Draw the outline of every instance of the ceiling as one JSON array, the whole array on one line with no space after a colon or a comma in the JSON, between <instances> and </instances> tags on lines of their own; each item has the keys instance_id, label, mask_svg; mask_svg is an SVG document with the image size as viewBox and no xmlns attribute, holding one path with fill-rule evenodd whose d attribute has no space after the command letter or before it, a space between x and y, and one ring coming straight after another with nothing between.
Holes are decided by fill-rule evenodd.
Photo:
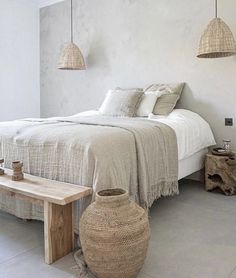
<instances>
[{"instance_id":1,"label":"ceiling","mask_svg":"<svg viewBox=\"0 0 236 278\"><path fill-rule=\"evenodd\" d=\"M38 4L40 8L54 4L58 2L61 2L65 0L37 0Z\"/></svg>"}]
</instances>

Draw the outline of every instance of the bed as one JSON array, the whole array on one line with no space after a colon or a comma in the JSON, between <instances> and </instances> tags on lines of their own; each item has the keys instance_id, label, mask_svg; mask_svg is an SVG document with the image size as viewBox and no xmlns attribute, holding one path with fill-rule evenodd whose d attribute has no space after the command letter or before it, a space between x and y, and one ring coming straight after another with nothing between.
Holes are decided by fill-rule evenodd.
<instances>
[{"instance_id":1,"label":"bed","mask_svg":"<svg viewBox=\"0 0 236 278\"><path fill-rule=\"evenodd\" d=\"M203 167L203 159L208 147L215 144L212 132L207 122L195 113L182 109L176 109L167 116L159 116L151 115L147 118L116 118L100 116L98 111L88 111L68 117L61 117L45 119L26 119L17 121L0 123L0 157L4 157L6 167L11 167L11 162L18 159L24 162L24 171L31 174L62 181L93 187L94 192L109 187L121 187L129 190L131 198L146 208L150 208L154 201L162 196L168 196L178 194L178 180L199 170ZM0 193L0 208L19 217L29 219L42 219L42 208L35 204L28 203L24 200L17 200L11 196ZM80 216L83 211L92 200L88 198L75 204L76 229L77 231Z\"/></svg>"}]
</instances>

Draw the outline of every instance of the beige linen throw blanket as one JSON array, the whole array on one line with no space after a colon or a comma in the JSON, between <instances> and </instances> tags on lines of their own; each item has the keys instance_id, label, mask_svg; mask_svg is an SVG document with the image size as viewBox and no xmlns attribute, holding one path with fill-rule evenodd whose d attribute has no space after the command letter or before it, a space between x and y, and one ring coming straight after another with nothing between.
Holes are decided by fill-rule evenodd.
<instances>
[{"instance_id":1,"label":"beige linen throw blanket","mask_svg":"<svg viewBox=\"0 0 236 278\"><path fill-rule=\"evenodd\" d=\"M149 208L155 200L161 196L173 195L178 193L178 170L177 141L175 133L171 128L164 124L148 120L133 118L119 118L99 116L72 116L63 118L31 119L0 123L0 157L5 157L5 166L10 168L12 160L21 160L24 164L24 171L30 174L70 183L93 187L94 192L104 189L117 187L127 189L130 193L131 198L145 208ZM22 200L18 200L6 194L0 193L0 208L22 218L31 219L43 219L42 208L37 205ZM90 197L76 203L75 210L77 229L81 213L91 201Z\"/></svg>"}]
</instances>

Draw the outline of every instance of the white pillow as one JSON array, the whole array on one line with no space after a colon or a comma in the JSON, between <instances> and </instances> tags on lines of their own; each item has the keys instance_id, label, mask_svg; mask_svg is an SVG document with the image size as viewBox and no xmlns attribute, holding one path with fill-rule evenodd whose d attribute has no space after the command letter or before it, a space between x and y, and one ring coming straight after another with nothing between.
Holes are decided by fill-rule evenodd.
<instances>
[{"instance_id":1,"label":"white pillow","mask_svg":"<svg viewBox=\"0 0 236 278\"><path fill-rule=\"evenodd\" d=\"M157 96L157 98L161 97L164 93L165 94L167 93L165 91L155 90L152 91L152 90L148 91L145 91L144 94L153 94Z\"/></svg>"},{"instance_id":2,"label":"white pillow","mask_svg":"<svg viewBox=\"0 0 236 278\"><path fill-rule=\"evenodd\" d=\"M152 113L154 107L157 100L157 96L154 94L143 94L141 100L140 104L136 112L136 116L141 117L146 117L151 113Z\"/></svg>"},{"instance_id":3,"label":"white pillow","mask_svg":"<svg viewBox=\"0 0 236 278\"><path fill-rule=\"evenodd\" d=\"M152 113L157 100L163 93L161 92L153 91L149 91L142 95L140 104L138 110L137 108L136 116L141 117L146 117L151 113Z\"/></svg>"}]
</instances>

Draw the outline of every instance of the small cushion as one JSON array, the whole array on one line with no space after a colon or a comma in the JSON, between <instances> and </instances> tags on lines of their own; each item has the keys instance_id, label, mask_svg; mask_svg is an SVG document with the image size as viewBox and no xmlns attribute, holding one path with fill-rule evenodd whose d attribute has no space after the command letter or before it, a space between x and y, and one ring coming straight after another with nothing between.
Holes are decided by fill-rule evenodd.
<instances>
[{"instance_id":1,"label":"small cushion","mask_svg":"<svg viewBox=\"0 0 236 278\"><path fill-rule=\"evenodd\" d=\"M118 88L114 90L109 90L104 101L99 110L99 112L103 115L111 116L126 117L132 117L135 115L136 111L141 99L143 92L142 90L132 89L122 89Z\"/></svg>"},{"instance_id":2,"label":"small cushion","mask_svg":"<svg viewBox=\"0 0 236 278\"><path fill-rule=\"evenodd\" d=\"M136 115L136 116L141 117L146 117L151 113L152 113L154 107L156 103L158 96L158 95L150 93L146 94L143 94L141 99L140 104L137 110Z\"/></svg>"},{"instance_id":3,"label":"small cushion","mask_svg":"<svg viewBox=\"0 0 236 278\"><path fill-rule=\"evenodd\" d=\"M180 97L184 86L184 83L176 83L174 84L154 84L150 86L145 89L145 93L152 91L152 92L155 91L159 93L162 92L162 94L158 99L155 105L153 110L153 114L158 115L167 115L171 113Z\"/></svg>"}]
</instances>

